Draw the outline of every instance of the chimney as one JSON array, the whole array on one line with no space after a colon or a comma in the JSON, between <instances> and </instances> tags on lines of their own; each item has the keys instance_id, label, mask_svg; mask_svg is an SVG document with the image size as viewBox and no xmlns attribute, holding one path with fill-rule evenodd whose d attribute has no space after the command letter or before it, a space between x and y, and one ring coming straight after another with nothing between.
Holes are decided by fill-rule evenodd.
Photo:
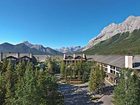
<instances>
[{"instance_id":1,"label":"chimney","mask_svg":"<svg viewBox=\"0 0 140 105\"><path fill-rule=\"evenodd\" d=\"M16 57L20 58L20 53L18 51L18 56Z\"/></svg>"},{"instance_id":2,"label":"chimney","mask_svg":"<svg viewBox=\"0 0 140 105\"><path fill-rule=\"evenodd\" d=\"M29 56L31 59L33 57L32 53L30 53Z\"/></svg>"},{"instance_id":3,"label":"chimney","mask_svg":"<svg viewBox=\"0 0 140 105\"><path fill-rule=\"evenodd\" d=\"M84 55L83 53L83 58L86 59L85 53Z\"/></svg>"},{"instance_id":4,"label":"chimney","mask_svg":"<svg viewBox=\"0 0 140 105\"><path fill-rule=\"evenodd\" d=\"M66 57L66 54L64 54L63 58L65 61Z\"/></svg>"},{"instance_id":5,"label":"chimney","mask_svg":"<svg viewBox=\"0 0 140 105\"><path fill-rule=\"evenodd\" d=\"M76 54L73 54L73 59L77 58L76 57Z\"/></svg>"},{"instance_id":6,"label":"chimney","mask_svg":"<svg viewBox=\"0 0 140 105\"><path fill-rule=\"evenodd\" d=\"M133 68L133 56L125 56L125 68Z\"/></svg>"},{"instance_id":7,"label":"chimney","mask_svg":"<svg viewBox=\"0 0 140 105\"><path fill-rule=\"evenodd\" d=\"M0 60L1 62L3 59L3 52L0 53L1 54L0 57L1 57Z\"/></svg>"}]
</instances>

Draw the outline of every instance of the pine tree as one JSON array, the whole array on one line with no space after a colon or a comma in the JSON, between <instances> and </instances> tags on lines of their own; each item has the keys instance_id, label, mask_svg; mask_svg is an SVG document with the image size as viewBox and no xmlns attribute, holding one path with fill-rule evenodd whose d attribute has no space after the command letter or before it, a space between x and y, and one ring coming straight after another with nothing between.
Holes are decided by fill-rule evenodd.
<instances>
[{"instance_id":1,"label":"pine tree","mask_svg":"<svg viewBox=\"0 0 140 105\"><path fill-rule=\"evenodd\" d=\"M30 63L27 63L26 67L24 68L25 70L24 76L22 73L23 77L22 75L22 78L20 74L18 78L18 83L16 85L15 96L13 101L13 105L32 105L30 104L38 105L37 101L38 103L37 96L38 98L37 91L36 82L36 78L34 74L33 67L34 66ZM21 73L22 70L17 69L20 70L17 72ZM21 69L23 69L22 67Z\"/></svg>"},{"instance_id":2,"label":"pine tree","mask_svg":"<svg viewBox=\"0 0 140 105\"><path fill-rule=\"evenodd\" d=\"M24 78L24 87L23 91L24 93L23 97L24 101L22 102L26 105L28 105L32 104L37 105L38 103L37 97L38 97L37 93L37 89L36 84L37 84L35 75L32 63L28 63L26 69L25 74L23 80Z\"/></svg>"},{"instance_id":3,"label":"pine tree","mask_svg":"<svg viewBox=\"0 0 140 105\"><path fill-rule=\"evenodd\" d=\"M28 63L22 62L18 63L18 65L16 65L10 61L7 65L3 63L2 64L3 69L4 67L4 71L1 71L0 74L0 104L3 105L63 105L64 101L63 99L64 99L63 95L58 92L57 91L58 86L57 85L56 78L52 75L48 73L48 70L41 71L39 68L35 68L36 66L31 63L27 62Z\"/></svg>"},{"instance_id":4,"label":"pine tree","mask_svg":"<svg viewBox=\"0 0 140 105\"><path fill-rule=\"evenodd\" d=\"M98 79L96 73L97 70L94 68L91 70L89 81L89 89L91 92L96 90L98 86L96 82L98 81Z\"/></svg>"},{"instance_id":5,"label":"pine tree","mask_svg":"<svg viewBox=\"0 0 140 105\"><path fill-rule=\"evenodd\" d=\"M113 101L114 105L125 105L125 100L124 102L125 98L125 79L123 75L121 75L119 83L115 89L114 92L114 103Z\"/></svg>"},{"instance_id":6,"label":"pine tree","mask_svg":"<svg viewBox=\"0 0 140 105\"><path fill-rule=\"evenodd\" d=\"M53 62L50 58L48 61L47 67L49 67L47 69L49 73L54 74L54 67Z\"/></svg>"},{"instance_id":7,"label":"pine tree","mask_svg":"<svg viewBox=\"0 0 140 105\"><path fill-rule=\"evenodd\" d=\"M91 68L91 66L89 62L83 62L82 65L82 80L83 82L87 82L89 80L89 76Z\"/></svg>"},{"instance_id":8,"label":"pine tree","mask_svg":"<svg viewBox=\"0 0 140 105\"><path fill-rule=\"evenodd\" d=\"M129 69L125 69L123 70L122 71L120 81L118 85L116 87L114 91L114 105L139 105L140 101L140 81L139 79L133 71Z\"/></svg>"},{"instance_id":9,"label":"pine tree","mask_svg":"<svg viewBox=\"0 0 140 105\"><path fill-rule=\"evenodd\" d=\"M26 65L24 61L19 62L16 66L16 71L17 77L18 75L21 79L22 78L25 72L25 67Z\"/></svg>"},{"instance_id":10,"label":"pine tree","mask_svg":"<svg viewBox=\"0 0 140 105\"><path fill-rule=\"evenodd\" d=\"M2 63L0 61L0 72L2 72Z\"/></svg>"},{"instance_id":11,"label":"pine tree","mask_svg":"<svg viewBox=\"0 0 140 105\"><path fill-rule=\"evenodd\" d=\"M126 93L126 97L125 100L126 98L125 102L126 100L126 105L138 105L140 102L140 80L137 80L139 79L135 76L137 75L132 75L134 76L130 76L130 78L128 80L128 87Z\"/></svg>"},{"instance_id":12,"label":"pine tree","mask_svg":"<svg viewBox=\"0 0 140 105\"><path fill-rule=\"evenodd\" d=\"M78 80L81 80L82 66L82 61L79 61L77 64L78 76Z\"/></svg>"},{"instance_id":13,"label":"pine tree","mask_svg":"<svg viewBox=\"0 0 140 105\"><path fill-rule=\"evenodd\" d=\"M0 74L0 101L1 105L3 105L5 102L5 88L4 77L1 71Z\"/></svg>"},{"instance_id":14,"label":"pine tree","mask_svg":"<svg viewBox=\"0 0 140 105\"><path fill-rule=\"evenodd\" d=\"M7 71L8 61L9 60L4 59L2 63L2 73Z\"/></svg>"},{"instance_id":15,"label":"pine tree","mask_svg":"<svg viewBox=\"0 0 140 105\"><path fill-rule=\"evenodd\" d=\"M15 86L14 88L15 83L14 78L14 66L12 62L10 60L7 67L7 71L5 72L5 76L6 86L5 84L6 88L5 86L6 91L5 98L6 96L5 101L6 105L11 105L11 101L14 95L14 90Z\"/></svg>"},{"instance_id":16,"label":"pine tree","mask_svg":"<svg viewBox=\"0 0 140 105\"><path fill-rule=\"evenodd\" d=\"M61 77L64 78L65 76L65 65L64 61L62 61L60 67Z\"/></svg>"},{"instance_id":17,"label":"pine tree","mask_svg":"<svg viewBox=\"0 0 140 105\"><path fill-rule=\"evenodd\" d=\"M75 61L73 65L72 63L71 71L72 69L72 78L76 79L76 71L77 73L76 67L76 63Z\"/></svg>"},{"instance_id":18,"label":"pine tree","mask_svg":"<svg viewBox=\"0 0 140 105\"><path fill-rule=\"evenodd\" d=\"M102 87L104 83L105 74L103 70L100 66L95 63L92 69L91 70L89 81L89 89L92 93L92 91L96 91L101 88L102 88Z\"/></svg>"}]
</instances>

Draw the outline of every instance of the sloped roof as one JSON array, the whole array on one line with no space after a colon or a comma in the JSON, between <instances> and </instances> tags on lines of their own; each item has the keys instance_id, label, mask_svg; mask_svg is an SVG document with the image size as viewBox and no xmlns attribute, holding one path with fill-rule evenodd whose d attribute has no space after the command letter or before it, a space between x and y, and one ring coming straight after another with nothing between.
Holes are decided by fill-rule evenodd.
<instances>
[{"instance_id":1,"label":"sloped roof","mask_svg":"<svg viewBox=\"0 0 140 105\"><path fill-rule=\"evenodd\" d=\"M64 59L73 59L73 56L69 56L71 55L65 57L67 58Z\"/></svg>"},{"instance_id":2,"label":"sloped roof","mask_svg":"<svg viewBox=\"0 0 140 105\"><path fill-rule=\"evenodd\" d=\"M75 59L83 59L83 57L81 56L76 56Z\"/></svg>"},{"instance_id":3,"label":"sloped roof","mask_svg":"<svg viewBox=\"0 0 140 105\"><path fill-rule=\"evenodd\" d=\"M93 56L88 56L88 60L89 58L93 61L96 61L102 63L112 65L117 67L124 68L125 66L125 56L121 55L91 55ZM137 65L137 68L140 68L140 55L136 55L134 56L133 57L133 64L138 63L139 67Z\"/></svg>"},{"instance_id":4,"label":"sloped roof","mask_svg":"<svg viewBox=\"0 0 140 105\"><path fill-rule=\"evenodd\" d=\"M92 57L94 61L101 62L102 63L111 65L122 68L125 67L125 56L115 55L106 55L108 56L100 55L96 55Z\"/></svg>"}]
</instances>

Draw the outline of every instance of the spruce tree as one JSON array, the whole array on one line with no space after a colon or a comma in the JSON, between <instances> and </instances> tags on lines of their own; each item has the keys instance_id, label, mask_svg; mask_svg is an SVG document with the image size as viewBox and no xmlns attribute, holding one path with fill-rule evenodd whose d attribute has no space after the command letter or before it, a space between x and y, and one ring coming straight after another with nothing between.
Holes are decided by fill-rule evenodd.
<instances>
[{"instance_id":1,"label":"spruce tree","mask_svg":"<svg viewBox=\"0 0 140 105\"><path fill-rule=\"evenodd\" d=\"M121 76L119 83L116 87L114 91L114 105L139 105L140 101L140 81L136 74L135 74L133 70L128 69L124 69L123 71L122 69Z\"/></svg>"},{"instance_id":2,"label":"spruce tree","mask_svg":"<svg viewBox=\"0 0 140 105\"><path fill-rule=\"evenodd\" d=\"M16 66L16 73L18 76L18 77L22 78L25 72L25 69L26 65L24 61L20 61Z\"/></svg>"},{"instance_id":3,"label":"spruce tree","mask_svg":"<svg viewBox=\"0 0 140 105\"><path fill-rule=\"evenodd\" d=\"M9 60L4 59L2 63L2 73L7 71L8 61Z\"/></svg>"},{"instance_id":4,"label":"spruce tree","mask_svg":"<svg viewBox=\"0 0 140 105\"><path fill-rule=\"evenodd\" d=\"M5 86L4 77L1 71L0 74L0 101L1 105L3 105L5 102Z\"/></svg>"},{"instance_id":5,"label":"spruce tree","mask_svg":"<svg viewBox=\"0 0 140 105\"><path fill-rule=\"evenodd\" d=\"M63 78L65 77L65 65L64 61L62 61L60 67L60 71L62 79Z\"/></svg>"},{"instance_id":6,"label":"spruce tree","mask_svg":"<svg viewBox=\"0 0 140 105\"><path fill-rule=\"evenodd\" d=\"M92 92L96 90L98 86L97 84L98 78L96 74L97 70L95 68L91 69L91 71L89 81L89 88L90 92Z\"/></svg>"},{"instance_id":7,"label":"spruce tree","mask_svg":"<svg viewBox=\"0 0 140 105\"><path fill-rule=\"evenodd\" d=\"M81 80L82 75L81 77L82 69L82 61L78 61L80 62L77 62L77 66L78 74L78 80Z\"/></svg>"},{"instance_id":8,"label":"spruce tree","mask_svg":"<svg viewBox=\"0 0 140 105\"><path fill-rule=\"evenodd\" d=\"M47 69L49 73L54 74L54 67L53 62L50 58L48 61L47 67L49 67Z\"/></svg>"},{"instance_id":9,"label":"spruce tree","mask_svg":"<svg viewBox=\"0 0 140 105\"><path fill-rule=\"evenodd\" d=\"M6 70L5 75L6 86L5 84L6 88L5 86L6 91L5 96L6 97L5 100L6 105L10 105L11 103L11 101L14 95L14 91L15 87L14 84L15 86L14 75L14 66L12 62L13 61L9 61L7 68L7 72Z\"/></svg>"},{"instance_id":10,"label":"spruce tree","mask_svg":"<svg viewBox=\"0 0 140 105\"><path fill-rule=\"evenodd\" d=\"M119 84L118 84L116 88L115 86L114 95L114 102L113 100L114 105L125 105L125 79L123 75L121 74L120 81L119 79Z\"/></svg>"},{"instance_id":11,"label":"spruce tree","mask_svg":"<svg viewBox=\"0 0 140 105\"><path fill-rule=\"evenodd\" d=\"M91 70L89 81L89 89L91 92L96 91L101 88L102 88L102 87L104 83L105 74L103 70L98 64L94 63L94 64Z\"/></svg>"},{"instance_id":12,"label":"spruce tree","mask_svg":"<svg viewBox=\"0 0 140 105\"><path fill-rule=\"evenodd\" d=\"M31 63L27 62L21 62L17 65L14 63L10 61L10 62L6 64L2 63L2 68L3 66L4 70L0 72L0 104L3 105L63 105L63 95L58 92L57 91L58 86L57 85L56 79L54 76L54 75L48 73L48 70L41 71L39 68L35 68L36 66Z\"/></svg>"}]
</instances>

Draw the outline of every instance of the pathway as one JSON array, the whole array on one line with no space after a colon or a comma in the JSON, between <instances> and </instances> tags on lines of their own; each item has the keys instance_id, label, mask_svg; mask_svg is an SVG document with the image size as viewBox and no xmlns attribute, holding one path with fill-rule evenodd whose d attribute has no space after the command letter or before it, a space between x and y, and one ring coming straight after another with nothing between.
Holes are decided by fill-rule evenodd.
<instances>
[{"instance_id":1,"label":"pathway","mask_svg":"<svg viewBox=\"0 0 140 105\"><path fill-rule=\"evenodd\" d=\"M96 105L92 102L91 102L90 98L87 93L88 91L87 90L87 86L77 86L66 84L62 84L59 86L59 90L63 93L61 94L64 94L65 105Z\"/></svg>"}]
</instances>

